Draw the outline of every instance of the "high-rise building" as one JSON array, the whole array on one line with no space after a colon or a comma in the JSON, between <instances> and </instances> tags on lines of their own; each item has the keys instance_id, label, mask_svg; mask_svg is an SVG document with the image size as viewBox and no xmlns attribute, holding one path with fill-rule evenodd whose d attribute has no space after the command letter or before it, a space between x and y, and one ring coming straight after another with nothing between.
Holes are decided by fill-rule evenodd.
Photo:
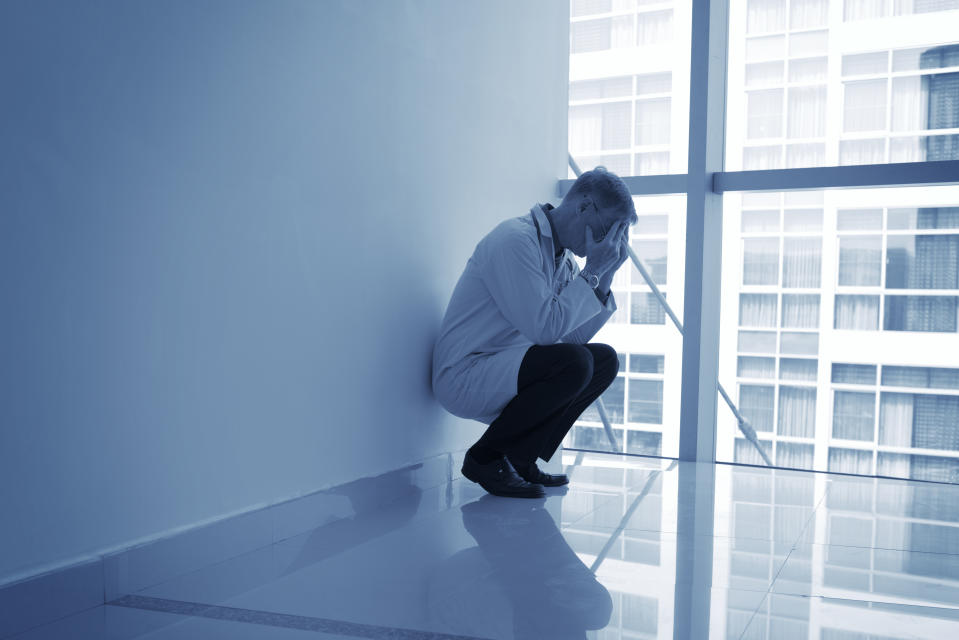
<instances>
[{"instance_id":1,"label":"high-rise building","mask_svg":"<svg viewBox=\"0 0 959 640\"><path fill-rule=\"evenodd\" d=\"M720 378L754 428L777 466L959 482L959 188L952 186L725 193L724 214ZM726 111L726 170L741 170L959 159L959 2L908 0L731 0ZM686 171L690 32L689 2L573 1L571 14L570 151L584 169L600 164L623 175L682 173ZM619 451L677 456L682 341L637 271L627 263L612 286L620 311L596 339L608 341L621 353L621 376L604 396ZM685 236L683 196L637 196L638 223L631 231L631 244L681 319ZM720 407L716 459L763 464L753 446L739 436L734 418ZM594 408L572 430L566 446L608 450L612 447Z\"/></svg>"}]
</instances>

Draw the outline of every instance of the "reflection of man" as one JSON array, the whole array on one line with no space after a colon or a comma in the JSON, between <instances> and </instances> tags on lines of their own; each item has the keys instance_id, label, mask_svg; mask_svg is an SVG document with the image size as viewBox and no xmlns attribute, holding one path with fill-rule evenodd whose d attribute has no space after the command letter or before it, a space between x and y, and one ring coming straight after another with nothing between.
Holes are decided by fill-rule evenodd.
<instances>
[{"instance_id":1,"label":"reflection of man","mask_svg":"<svg viewBox=\"0 0 959 640\"><path fill-rule=\"evenodd\" d=\"M464 526L477 542L491 572L481 580L499 586L512 605L513 637L517 639L586 640L586 631L602 629L608 625L612 611L612 601L608 591L572 550L544 505L545 500L513 501L506 506L487 495L461 507ZM485 609L481 584L468 596ZM496 610L487 610L488 615Z\"/></svg>"},{"instance_id":2,"label":"reflection of man","mask_svg":"<svg viewBox=\"0 0 959 640\"><path fill-rule=\"evenodd\" d=\"M484 435L466 453L462 473L492 494L519 497L542 497L543 487L568 483L566 476L545 474L538 469L535 459L549 460L579 415L611 384L619 367L616 351L606 344L587 344L617 308L610 287L614 273L626 259L628 226L637 220L633 201L624 182L601 166L581 174L559 206L535 205L529 215L503 221L478 243L453 292L433 354L433 389L440 403L452 414L490 424ZM586 266L580 271L569 252L586 259Z\"/></svg>"}]
</instances>

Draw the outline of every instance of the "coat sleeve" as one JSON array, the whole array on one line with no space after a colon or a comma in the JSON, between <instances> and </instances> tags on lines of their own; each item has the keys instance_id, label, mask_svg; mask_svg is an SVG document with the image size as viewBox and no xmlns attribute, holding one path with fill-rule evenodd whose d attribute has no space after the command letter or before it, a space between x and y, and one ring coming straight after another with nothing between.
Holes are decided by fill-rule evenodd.
<instances>
[{"instance_id":1,"label":"coat sleeve","mask_svg":"<svg viewBox=\"0 0 959 640\"><path fill-rule=\"evenodd\" d=\"M523 234L504 232L487 237L482 272L484 282L501 313L514 327L536 345L553 345L575 329L601 313L604 309L591 288L582 278L574 278L559 294L553 293L550 280L543 268L540 249L533 239Z\"/></svg>"},{"instance_id":2,"label":"coat sleeve","mask_svg":"<svg viewBox=\"0 0 959 640\"><path fill-rule=\"evenodd\" d=\"M605 324L617 309L613 293L611 290L607 301L601 312L564 336L562 341L566 343L579 344L584 344L590 341L593 337ZM573 277L577 280L583 280L578 277Z\"/></svg>"}]
</instances>

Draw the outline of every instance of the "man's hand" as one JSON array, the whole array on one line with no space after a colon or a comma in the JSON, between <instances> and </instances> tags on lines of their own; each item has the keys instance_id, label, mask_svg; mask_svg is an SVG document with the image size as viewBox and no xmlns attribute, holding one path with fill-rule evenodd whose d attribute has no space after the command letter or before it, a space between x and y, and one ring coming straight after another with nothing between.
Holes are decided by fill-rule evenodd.
<instances>
[{"instance_id":1,"label":"man's hand","mask_svg":"<svg viewBox=\"0 0 959 640\"><path fill-rule=\"evenodd\" d=\"M628 256L627 248L628 226L627 221L623 220L616 223L607 235L601 242L596 240L592 227L587 224L586 229L586 255L587 259L586 266L590 272L600 277L602 281L607 274L611 278Z\"/></svg>"}]
</instances>

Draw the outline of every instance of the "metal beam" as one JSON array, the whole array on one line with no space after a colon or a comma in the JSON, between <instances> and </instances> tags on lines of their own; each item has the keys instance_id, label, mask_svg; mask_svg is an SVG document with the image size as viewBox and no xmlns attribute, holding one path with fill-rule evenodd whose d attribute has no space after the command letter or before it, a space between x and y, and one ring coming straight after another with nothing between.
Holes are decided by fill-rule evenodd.
<instances>
[{"instance_id":1,"label":"metal beam","mask_svg":"<svg viewBox=\"0 0 959 640\"><path fill-rule=\"evenodd\" d=\"M686 192L688 179L686 174L666 174L662 175L640 176L620 176L633 195L647 195L680 194ZM557 191L558 197L565 197L575 180L569 179L558 180Z\"/></svg>"},{"instance_id":2,"label":"metal beam","mask_svg":"<svg viewBox=\"0 0 959 640\"><path fill-rule=\"evenodd\" d=\"M804 189L858 188L955 184L959 183L959 160L840 166L786 169L725 172L720 171L713 174L712 190L717 193L729 191L778 191Z\"/></svg>"},{"instance_id":3,"label":"metal beam","mask_svg":"<svg viewBox=\"0 0 959 640\"><path fill-rule=\"evenodd\" d=\"M711 462L715 461L719 337L722 231L722 195L713 191L713 174L723 169L725 122L728 0L692 0L689 131L683 345L679 459Z\"/></svg>"}]
</instances>

